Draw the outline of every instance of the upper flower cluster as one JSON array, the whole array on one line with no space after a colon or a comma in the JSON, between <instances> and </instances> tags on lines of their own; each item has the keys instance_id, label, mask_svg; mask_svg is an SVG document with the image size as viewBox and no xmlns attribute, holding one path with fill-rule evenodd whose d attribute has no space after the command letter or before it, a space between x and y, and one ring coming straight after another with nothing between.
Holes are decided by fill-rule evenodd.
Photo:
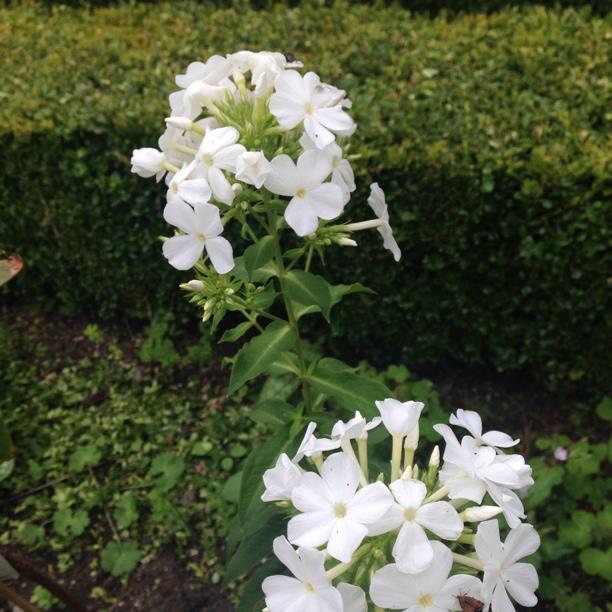
<instances>
[{"instance_id":1,"label":"upper flower cluster","mask_svg":"<svg viewBox=\"0 0 612 612\"><path fill-rule=\"evenodd\" d=\"M314 72L300 73L301 62L287 60L281 53L242 51L224 56L214 55L205 62L193 62L176 79L177 90L169 96L171 114L166 120L167 128L158 141L159 148L134 149L131 161L132 171L144 177L164 178L168 188L163 218L177 229L177 234L164 242L163 251L170 264L181 270L193 268L205 254L218 274L225 274L234 267L233 248L222 235L225 224L233 218L248 225L250 215L256 218L259 205L272 206L270 193L278 197L273 204L281 205L285 223L300 237L314 236L321 224L340 217L356 187L352 168L344 153L344 142L357 128L347 110L352 106L344 91L323 82ZM351 232L376 227L383 234L385 248L391 250L396 261L401 253L393 237L383 191L375 183L368 201L377 218L365 222L340 225L335 228L336 244L356 245L345 235Z\"/></svg>"},{"instance_id":2,"label":"upper flower cluster","mask_svg":"<svg viewBox=\"0 0 612 612\"><path fill-rule=\"evenodd\" d=\"M265 579L262 586L270 612L305 609L316 611L363 612L368 609L366 593L378 608L439 611L461 610L466 596L497 612L513 612L511 598L523 606L535 606L538 580L534 566L518 561L537 550L540 539L532 526L519 522L523 512L519 496L533 483L530 469L521 456L500 451L519 443L500 431L483 432L478 413L460 410L450 418L450 424L467 428L471 434L459 442L447 424L434 426L446 441L441 470L439 449L435 448L424 470L413 462L419 439L419 419L424 404L387 399L376 403L380 416L368 422L358 411L349 422L337 421L330 438L316 438L314 422L310 424L293 459L282 453L275 466L265 472L263 501L274 501L290 512L286 537L276 538L273 550L294 576L273 576ZM382 472L373 483L369 481L368 435L382 423L393 440L389 483ZM504 543L500 538L500 524L495 517L503 513L511 528ZM317 471L307 471L302 464L306 456ZM330 568L325 559L341 562ZM491 504L480 505L487 493ZM345 580L335 586L334 581L342 575ZM470 524L479 523L475 533Z\"/></svg>"}]
</instances>

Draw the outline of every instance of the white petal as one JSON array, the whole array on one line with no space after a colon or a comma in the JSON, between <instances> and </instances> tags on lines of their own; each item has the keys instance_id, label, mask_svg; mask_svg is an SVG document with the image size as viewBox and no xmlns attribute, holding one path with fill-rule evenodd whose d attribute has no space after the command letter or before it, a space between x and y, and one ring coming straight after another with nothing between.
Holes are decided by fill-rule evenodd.
<instances>
[{"instance_id":1,"label":"white petal","mask_svg":"<svg viewBox=\"0 0 612 612\"><path fill-rule=\"evenodd\" d=\"M202 157L205 153L214 157L219 151L236 143L239 138L239 133L234 127L222 127L220 128L212 129L207 131L203 139L198 152L198 156Z\"/></svg>"},{"instance_id":2,"label":"white petal","mask_svg":"<svg viewBox=\"0 0 612 612\"><path fill-rule=\"evenodd\" d=\"M303 547L298 550L301 566L301 575L294 574L302 580L310 582L316 588L321 588L329 585L329 580L326 575L324 564L325 558L325 554L317 549L308 547Z\"/></svg>"},{"instance_id":3,"label":"white petal","mask_svg":"<svg viewBox=\"0 0 612 612\"><path fill-rule=\"evenodd\" d=\"M212 192L216 200L229 205L233 202L235 195L228 180L226 178L221 170L215 167L210 167L208 171L208 178Z\"/></svg>"},{"instance_id":4,"label":"white petal","mask_svg":"<svg viewBox=\"0 0 612 612\"><path fill-rule=\"evenodd\" d=\"M319 108L314 111L314 116L317 121L333 132L343 135L349 135L355 130L355 124L351 117L338 105L333 107L325 108Z\"/></svg>"},{"instance_id":5,"label":"white petal","mask_svg":"<svg viewBox=\"0 0 612 612\"><path fill-rule=\"evenodd\" d=\"M367 612L367 605L364 591L360 587L345 583L340 583L337 588L342 598L343 607L342 608L343 612Z\"/></svg>"},{"instance_id":6,"label":"white petal","mask_svg":"<svg viewBox=\"0 0 612 612\"><path fill-rule=\"evenodd\" d=\"M312 115L307 114L304 118L304 128L306 132L315 144L318 149L322 149L335 140L335 137L333 133L325 127Z\"/></svg>"},{"instance_id":7,"label":"white petal","mask_svg":"<svg viewBox=\"0 0 612 612\"><path fill-rule=\"evenodd\" d=\"M360 470L353 457L343 452L339 452L329 456L323 464L321 474L335 502L347 502L354 497L360 481Z\"/></svg>"},{"instance_id":8,"label":"white petal","mask_svg":"<svg viewBox=\"0 0 612 612\"><path fill-rule=\"evenodd\" d=\"M399 504L393 503L384 515L376 522L368 525L368 536L374 536L384 534L399 528L405 522L404 513L404 509Z\"/></svg>"},{"instance_id":9,"label":"white petal","mask_svg":"<svg viewBox=\"0 0 612 612\"><path fill-rule=\"evenodd\" d=\"M393 502L393 498L387 487L381 482L378 482L368 485L357 492L353 499L349 501L348 506L347 517L353 520L366 525L372 524L382 518L389 509Z\"/></svg>"},{"instance_id":10,"label":"white petal","mask_svg":"<svg viewBox=\"0 0 612 612\"><path fill-rule=\"evenodd\" d=\"M204 243L196 237L191 235L181 235L172 237L164 241L162 248L164 255L172 266L180 270L187 270L192 268L201 256L204 245Z\"/></svg>"},{"instance_id":11,"label":"white petal","mask_svg":"<svg viewBox=\"0 0 612 612\"><path fill-rule=\"evenodd\" d=\"M172 198L172 200L164 207L163 216L166 222L178 228L182 231L188 234L196 234L198 231L195 213L192 207L179 199Z\"/></svg>"},{"instance_id":12,"label":"white petal","mask_svg":"<svg viewBox=\"0 0 612 612\"><path fill-rule=\"evenodd\" d=\"M433 560L433 549L423 529L417 524L413 522L405 522L400 529L398 536L393 548L392 553L396 563L400 571L411 574L420 573L427 569L431 564Z\"/></svg>"},{"instance_id":13,"label":"white petal","mask_svg":"<svg viewBox=\"0 0 612 612\"><path fill-rule=\"evenodd\" d=\"M178 193L181 198L190 204L207 203L211 196L211 190L208 183L205 179L199 178L197 179L192 179L181 182L178 187Z\"/></svg>"},{"instance_id":14,"label":"white petal","mask_svg":"<svg viewBox=\"0 0 612 612\"><path fill-rule=\"evenodd\" d=\"M525 607L532 607L536 605L538 600L535 593L539 585L539 581L537 573L533 565L524 563L516 563L502 572L503 584L508 592L516 602Z\"/></svg>"},{"instance_id":15,"label":"white petal","mask_svg":"<svg viewBox=\"0 0 612 612\"><path fill-rule=\"evenodd\" d=\"M375 402L378 409L382 417L383 423L391 435L396 436L405 436L417 425L424 403L411 401L403 403L391 398Z\"/></svg>"},{"instance_id":16,"label":"white petal","mask_svg":"<svg viewBox=\"0 0 612 612\"><path fill-rule=\"evenodd\" d=\"M307 191L306 201L311 210L321 219L330 220L336 218L342 213L344 206L344 199L341 188L333 183L325 183Z\"/></svg>"},{"instance_id":17,"label":"white petal","mask_svg":"<svg viewBox=\"0 0 612 612\"><path fill-rule=\"evenodd\" d=\"M482 423L480 415L477 412L468 410L458 409L456 415L452 413L449 419L450 424L463 427L469 431L474 438L480 438L482 434Z\"/></svg>"},{"instance_id":18,"label":"white petal","mask_svg":"<svg viewBox=\"0 0 612 612\"><path fill-rule=\"evenodd\" d=\"M504 566L508 567L517 561L536 552L540 545L540 537L532 525L528 524L522 524L517 527L510 530L503 547L504 559Z\"/></svg>"},{"instance_id":19,"label":"white petal","mask_svg":"<svg viewBox=\"0 0 612 612\"><path fill-rule=\"evenodd\" d=\"M439 501L423 505L417 512L416 520L420 525L442 538L450 540L457 540L463 529L463 522L454 507L446 501Z\"/></svg>"},{"instance_id":20,"label":"white petal","mask_svg":"<svg viewBox=\"0 0 612 612\"><path fill-rule=\"evenodd\" d=\"M336 520L333 526L327 546L328 553L334 558L343 562L349 562L354 552L359 546L364 538L367 534L367 528L363 525L346 518Z\"/></svg>"},{"instance_id":21,"label":"white petal","mask_svg":"<svg viewBox=\"0 0 612 612\"><path fill-rule=\"evenodd\" d=\"M207 203L196 203L194 207L195 223L196 233L202 233L207 239L216 237L223 232L223 226L220 219L219 209L214 205Z\"/></svg>"},{"instance_id":22,"label":"white petal","mask_svg":"<svg viewBox=\"0 0 612 612\"><path fill-rule=\"evenodd\" d=\"M520 486L520 481L518 476L514 470L510 466L505 463L494 462L486 467L479 470L480 474L485 478L492 481L496 484L512 488L516 488ZM486 447L489 451L494 449ZM484 448L479 450L486 450Z\"/></svg>"},{"instance_id":23,"label":"white petal","mask_svg":"<svg viewBox=\"0 0 612 612\"><path fill-rule=\"evenodd\" d=\"M286 576L274 575L266 578L262 584L262 590L264 591L266 604L271 612L288 612L292 610L296 612L300 609L297 605L304 606L303 600L307 597L305 586L297 579Z\"/></svg>"},{"instance_id":24,"label":"white petal","mask_svg":"<svg viewBox=\"0 0 612 612\"><path fill-rule=\"evenodd\" d=\"M372 576L370 587L370 596L375 605L382 608L397 609L405 609L417 603L419 595L418 583L415 582L414 577L401 572L399 570L395 564L388 564L380 569Z\"/></svg>"},{"instance_id":25,"label":"white petal","mask_svg":"<svg viewBox=\"0 0 612 612\"><path fill-rule=\"evenodd\" d=\"M225 274L234 268L233 250L231 245L228 240L220 236L216 237L205 240L205 248L213 266L218 274Z\"/></svg>"},{"instance_id":26,"label":"white petal","mask_svg":"<svg viewBox=\"0 0 612 612\"><path fill-rule=\"evenodd\" d=\"M292 504L299 510L303 512L315 512L325 510L331 510L335 502L333 493L327 484L319 475L312 472L307 472L303 476L299 486L294 489L292 496Z\"/></svg>"},{"instance_id":27,"label":"white petal","mask_svg":"<svg viewBox=\"0 0 612 612\"><path fill-rule=\"evenodd\" d=\"M503 551L499 533L499 525L497 520L489 520L479 524L475 539L475 549L478 557L484 565L488 565L501 566Z\"/></svg>"},{"instance_id":28,"label":"white petal","mask_svg":"<svg viewBox=\"0 0 612 612\"><path fill-rule=\"evenodd\" d=\"M270 97L269 107L270 111L276 118L281 126L288 130L294 128L305 118L305 112L304 103L300 103L293 98L283 93L275 93Z\"/></svg>"},{"instance_id":29,"label":"white petal","mask_svg":"<svg viewBox=\"0 0 612 612\"><path fill-rule=\"evenodd\" d=\"M492 430L488 432L481 436L483 442L491 446L502 448L506 448L511 447L519 443L521 441L518 439L514 440L511 436L507 434L500 431Z\"/></svg>"},{"instance_id":30,"label":"white petal","mask_svg":"<svg viewBox=\"0 0 612 612\"><path fill-rule=\"evenodd\" d=\"M270 163L272 169L271 174L267 176L264 184L267 189L275 194L286 196L293 196L297 190L301 187L298 182L298 173L297 168L292 159L287 155L282 154L272 159Z\"/></svg>"},{"instance_id":31,"label":"white petal","mask_svg":"<svg viewBox=\"0 0 612 612\"><path fill-rule=\"evenodd\" d=\"M397 502L404 508L416 509L420 507L427 494L427 490L424 483L415 479L400 479L391 483L390 488Z\"/></svg>"},{"instance_id":32,"label":"white petal","mask_svg":"<svg viewBox=\"0 0 612 612\"><path fill-rule=\"evenodd\" d=\"M289 203L285 210L284 217L288 225L295 231L298 236L305 236L313 233L317 230L318 224L318 218L314 211L309 207L305 199L294 197Z\"/></svg>"},{"instance_id":33,"label":"white petal","mask_svg":"<svg viewBox=\"0 0 612 612\"><path fill-rule=\"evenodd\" d=\"M371 183L370 188L371 192L367 201L369 205L377 216L387 222L388 222L389 218L385 199L385 195L383 191L377 183Z\"/></svg>"},{"instance_id":34,"label":"white petal","mask_svg":"<svg viewBox=\"0 0 612 612\"><path fill-rule=\"evenodd\" d=\"M434 598L434 604L440 608L446 610L461 610L458 600L458 596L466 595L474 598L478 600L482 600L482 584L480 580L474 576L459 574L450 577L444 586Z\"/></svg>"},{"instance_id":35,"label":"white petal","mask_svg":"<svg viewBox=\"0 0 612 612\"><path fill-rule=\"evenodd\" d=\"M287 527L288 539L294 544L301 546L318 547L327 542L334 526L335 520L331 512L321 511L300 514L292 518L289 522Z\"/></svg>"},{"instance_id":36,"label":"white petal","mask_svg":"<svg viewBox=\"0 0 612 612\"><path fill-rule=\"evenodd\" d=\"M299 609L296 608L296 612L343 612L343 604L342 597L338 589L328 585L327 587L316 590L306 607Z\"/></svg>"},{"instance_id":37,"label":"white petal","mask_svg":"<svg viewBox=\"0 0 612 612\"><path fill-rule=\"evenodd\" d=\"M214 162L217 167L223 170L227 170L236 173L236 163L239 156L246 152L245 146L239 144L235 144L222 149L217 152L214 157Z\"/></svg>"},{"instance_id":38,"label":"white petal","mask_svg":"<svg viewBox=\"0 0 612 612\"><path fill-rule=\"evenodd\" d=\"M304 570L302 562L300 558L295 550L284 536L279 536L273 540L273 551L276 556L292 573L292 574L302 582L308 579L308 577Z\"/></svg>"},{"instance_id":39,"label":"white petal","mask_svg":"<svg viewBox=\"0 0 612 612\"><path fill-rule=\"evenodd\" d=\"M302 186L310 189L319 185L330 175L332 168L329 157L323 153L314 149L305 151L299 158L297 162L298 180Z\"/></svg>"},{"instance_id":40,"label":"white petal","mask_svg":"<svg viewBox=\"0 0 612 612\"><path fill-rule=\"evenodd\" d=\"M514 607L506 591L501 584L498 583L493 593L493 597L491 603L493 612L516 612Z\"/></svg>"}]
</instances>

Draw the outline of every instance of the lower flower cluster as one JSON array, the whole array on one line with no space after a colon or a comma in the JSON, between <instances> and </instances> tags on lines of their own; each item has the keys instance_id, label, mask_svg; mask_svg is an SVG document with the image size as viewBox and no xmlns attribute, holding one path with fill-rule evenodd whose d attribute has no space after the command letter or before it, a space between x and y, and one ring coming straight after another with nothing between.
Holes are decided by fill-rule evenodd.
<instances>
[{"instance_id":1,"label":"lower flower cluster","mask_svg":"<svg viewBox=\"0 0 612 612\"><path fill-rule=\"evenodd\" d=\"M531 470L522 456L503 452L520 442L499 431L483 432L479 414L459 409L449 422L470 432L459 441L448 424L433 427L446 441L442 466L438 446L433 450L427 466L420 468L414 461L419 439L419 419L424 404L387 399L375 403L380 414L369 422L358 412L348 422L338 421L327 438L315 437L316 424L311 422L293 459L282 453L275 466L265 472L263 501L273 502L290 513L286 535L273 540L274 553L292 575L268 576L262 583L268 612L365 612L371 604L376 610L435 611L491 609L495 612L513 612L513 600L522 606L536 606L538 579L535 567L520 560L536 551L541 541L533 526L520 522L525 517L521 499L533 483ZM386 441L368 446L368 434L382 424L391 439L390 469L377 458ZM374 466L382 470L372 482L369 471ZM503 542L500 529L509 529ZM312 469L304 469L305 457Z\"/></svg>"}]
</instances>

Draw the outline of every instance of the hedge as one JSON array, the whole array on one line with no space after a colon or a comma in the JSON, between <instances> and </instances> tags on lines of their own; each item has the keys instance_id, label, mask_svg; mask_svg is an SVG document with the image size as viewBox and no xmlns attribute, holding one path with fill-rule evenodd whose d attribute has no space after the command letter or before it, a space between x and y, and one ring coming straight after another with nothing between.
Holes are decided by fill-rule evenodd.
<instances>
[{"instance_id":1,"label":"hedge","mask_svg":"<svg viewBox=\"0 0 612 612\"><path fill-rule=\"evenodd\" d=\"M611 224L609 24L586 9L509 8L495 14L442 15L433 19L394 7L336 4L329 8L276 6L268 11L207 8L194 3L119 6L89 10L27 5L0 10L0 69L3 76L0 110L0 201L0 246L23 255L27 268L8 290L15 299L36 300L53 308L112 316L118 313L138 315L182 301L176 288L178 275L164 263L156 237L165 232L160 188L129 174L130 149L155 143L161 129L173 75L193 59L240 48L270 48L295 54L324 78L350 91L359 128L355 144L359 184L378 180L387 192L393 222L404 256L398 267L381 248L376 234L365 237L358 251L339 250L330 261L336 280L358 278L378 291L378 298L358 297L336 313L337 350L384 363L402 358L414 364L450 359L508 369L527 367L555 386L585 385L600 390L609 385ZM361 200L354 207L355 220L366 214Z\"/></svg>"}]
</instances>

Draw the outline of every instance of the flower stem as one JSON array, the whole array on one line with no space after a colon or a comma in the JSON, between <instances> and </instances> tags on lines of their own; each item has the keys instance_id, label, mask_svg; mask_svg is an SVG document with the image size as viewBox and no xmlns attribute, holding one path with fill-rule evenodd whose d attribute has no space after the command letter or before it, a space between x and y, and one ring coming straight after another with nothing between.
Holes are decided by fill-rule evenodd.
<instances>
[{"instance_id":1,"label":"flower stem","mask_svg":"<svg viewBox=\"0 0 612 612\"><path fill-rule=\"evenodd\" d=\"M358 453L360 466L366 481L369 481L369 467L368 463L367 442L367 438L357 439Z\"/></svg>"},{"instance_id":2,"label":"flower stem","mask_svg":"<svg viewBox=\"0 0 612 612\"><path fill-rule=\"evenodd\" d=\"M468 567L475 569L479 571L483 571L484 567L480 560L453 552L452 555L455 562Z\"/></svg>"},{"instance_id":3,"label":"flower stem","mask_svg":"<svg viewBox=\"0 0 612 612\"><path fill-rule=\"evenodd\" d=\"M449 490L447 486L443 486L431 495L424 500L423 503L424 504L440 500L448 494Z\"/></svg>"},{"instance_id":4,"label":"flower stem","mask_svg":"<svg viewBox=\"0 0 612 612\"><path fill-rule=\"evenodd\" d=\"M402 448L403 436L393 436L392 456L391 465L391 481L397 480L400 475Z\"/></svg>"}]
</instances>

